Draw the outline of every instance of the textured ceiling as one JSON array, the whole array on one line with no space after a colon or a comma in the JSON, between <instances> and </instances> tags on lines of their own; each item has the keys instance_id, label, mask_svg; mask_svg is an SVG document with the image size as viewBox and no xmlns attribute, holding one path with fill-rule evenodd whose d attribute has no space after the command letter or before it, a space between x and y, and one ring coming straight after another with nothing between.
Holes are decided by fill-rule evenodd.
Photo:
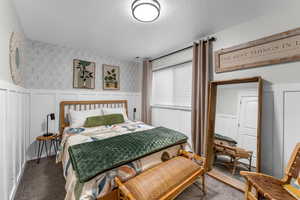
<instances>
[{"instance_id":1,"label":"textured ceiling","mask_svg":"<svg viewBox=\"0 0 300 200\"><path fill-rule=\"evenodd\" d=\"M26 35L31 39L45 42L55 44L84 49L92 49L102 55L115 57L122 60L133 60L136 56L145 57L154 57L185 46L192 43L192 41L204 36L268 13L273 12L280 7L280 0L159 0L162 7L161 15L159 19L153 23L142 23L135 21L131 15L130 7L133 0L22 0L14 0L16 5L17 10Z\"/></svg>"}]
</instances>

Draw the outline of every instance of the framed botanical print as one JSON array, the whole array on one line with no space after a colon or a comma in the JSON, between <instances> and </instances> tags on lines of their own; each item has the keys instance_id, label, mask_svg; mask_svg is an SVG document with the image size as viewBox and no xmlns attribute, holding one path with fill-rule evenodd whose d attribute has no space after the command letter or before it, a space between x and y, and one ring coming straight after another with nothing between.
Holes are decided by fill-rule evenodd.
<instances>
[{"instance_id":1,"label":"framed botanical print","mask_svg":"<svg viewBox=\"0 0 300 200\"><path fill-rule=\"evenodd\" d=\"M73 62L73 88L90 89L94 89L95 87L95 62L86 61L78 59L74 59Z\"/></svg>"},{"instance_id":2,"label":"framed botanical print","mask_svg":"<svg viewBox=\"0 0 300 200\"><path fill-rule=\"evenodd\" d=\"M120 88L120 71L119 66L115 66L103 64L103 89L106 90L119 90Z\"/></svg>"}]
</instances>

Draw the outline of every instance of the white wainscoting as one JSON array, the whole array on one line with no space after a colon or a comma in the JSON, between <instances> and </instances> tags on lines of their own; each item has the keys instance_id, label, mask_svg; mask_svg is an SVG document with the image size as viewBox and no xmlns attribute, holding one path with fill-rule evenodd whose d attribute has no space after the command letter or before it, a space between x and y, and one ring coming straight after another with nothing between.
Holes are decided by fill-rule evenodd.
<instances>
[{"instance_id":1,"label":"white wainscoting","mask_svg":"<svg viewBox=\"0 0 300 200\"><path fill-rule=\"evenodd\" d=\"M30 149L28 152L28 158L32 159L36 158L36 150L37 144L34 142L36 137L43 134L46 129L46 118L47 114L51 113L55 113L56 119L55 121L49 121L49 130L52 132L58 132L59 126L59 106L60 102L74 100L72 101L87 100L127 100L128 104L129 118L133 120L133 108L137 108L136 119L140 119L141 95L140 93L116 92L92 92L79 90L77 91L73 90L69 91L55 90L31 90L31 113L30 117L31 121L30 128Z\"/></svg>"},{"instance_id":2,"label":"white wainscoting","mask_svg":"<svg viewBox=\"0 0 300 200\"><path fill-rule=\"evenodd\" d=\"M188 141L190 145L191 143L191 110L189 109L174 108L159 106L153 106L152 109L152 125L155 126L162 126L179 131L187 135L189 139Z\"/></svg>"},{"instance_id":3,"label":"white wainscoting","mask_svg":"<svg viewBox=\"0 0 300 200\"><path fill-rule=\"evenodd\" d=\"M269 88L270 89L265 89L263 95L263 106L262 115L261 142L261 168L264 173L269 173L267 174L273 175L275 174L273 170L274 170L273 155L274 154L273 149L273 139L274 135L273 131L274 109L274 91Z\"/></svg>"},{"instance_id":4,"label":"white wainscoting","mask_svg":"<svg viewBox=\"0 0 300 200\"><path fill-rule=\"evenodd\" d=\"M1 132L0 137L0 149L1 147L0 156L1 161L0 164L1 173L0 171L0 199L6 200L9 199L13 199L19 182L23 172L26 161L26 151L28 147L29 127L29 117L28 113L30 112L29 105L29 99L30 95L29 91L19 87L14 86L8 83L0 82L0 128Z\"/></svg>"},{"instance_id":5,"label":"white wainscoting","mask_svg":"<svg viewBox=\"0 0 300 200\"><path fill-rule=\"evenodd\" d=\"M215 122L215 133L221 134L222 135L227 136L237 141L238 143L237 126L237 121L236 116L232 115L224 114L218 114L217 112Z\"/></svg>"},{"instance_id":6,"label":"white wainscoting","mask_svg":"<svg viewBox=\"0 0 300 200\"><path fill-rule=\"evenodd\" d=\"M6 174L7 169L5 160L6 158L6 153L5 146L4 146L6 142L5 139L6 139L5 135L6 131L6 124L7 126L6 119L6 101L7 91L3 89L1 89L0 92L0 132L1 130L0 139L0 158L2 162L0 168L3 170L0 170L0 198L3 199L7 199L8 194L7 193L7 181Z\"/></svg>"}]
</instances>

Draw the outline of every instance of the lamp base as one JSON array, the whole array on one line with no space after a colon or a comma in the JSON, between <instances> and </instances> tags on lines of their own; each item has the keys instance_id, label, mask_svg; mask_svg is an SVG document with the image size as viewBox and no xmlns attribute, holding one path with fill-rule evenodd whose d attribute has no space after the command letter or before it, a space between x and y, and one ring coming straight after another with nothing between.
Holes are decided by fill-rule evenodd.
<instances>
[{"instance_id":1,"label":"lamp base","mask_svg":"<svg viewBox=\"0 0 300 200\"><path fill-rule=\"evenodd\" d=\"M43 134L44 137L48 137L54 135L53 133L47 133Z\"/></svg>"}]
</instances>

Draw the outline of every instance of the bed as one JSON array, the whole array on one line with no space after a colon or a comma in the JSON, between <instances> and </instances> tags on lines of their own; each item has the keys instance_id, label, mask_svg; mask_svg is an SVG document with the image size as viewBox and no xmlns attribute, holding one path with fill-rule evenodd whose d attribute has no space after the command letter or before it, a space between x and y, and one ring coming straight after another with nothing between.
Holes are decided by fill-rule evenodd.
<instances>
[{"instance_id":1,"label":"bed","mask_svg":"<svg viewBox=\"0 0 300 200\"><path fill-rule=\"evenodd\" d=\"M63 172L66 182L65 188L66 192L65 200L114 200L118 198L117 195L116 185L114 181L115 177L121 178L124 182L147 170L169 159L177 156L180 149L186 149L186 140L179 140L182 142L177 142L171 143L158 150L146 152L143 156L137 156L136 159L128 159L128 162L121 162L112 168L107 168L96 175L87 177L80 176L80 170L77 169L77 164L72 153L76 146L87 146L94 145L93 150L96 145L102 148L101 152L94 150L89 157L93 157L96 153L95 160L106 150L102 145L121 137L126 138L134 135L134 137L141 136L148 137L150 131L154 132L160 129L153 127L138 121L134 121L126 120L125 122L108 126L100 126L89 128L71 128L68 114L70 110L81 111L99 109L116 108L122 108L127 115L128 112L126 100L113 100L111 101L69 101L61 102L60 107L60 132L62 140L57 157L57 162L61 162L63 166ZM94 167L101 168L100 164ZM98 159L96 164L100 163Z\"/></svg>"}]
</instances>

